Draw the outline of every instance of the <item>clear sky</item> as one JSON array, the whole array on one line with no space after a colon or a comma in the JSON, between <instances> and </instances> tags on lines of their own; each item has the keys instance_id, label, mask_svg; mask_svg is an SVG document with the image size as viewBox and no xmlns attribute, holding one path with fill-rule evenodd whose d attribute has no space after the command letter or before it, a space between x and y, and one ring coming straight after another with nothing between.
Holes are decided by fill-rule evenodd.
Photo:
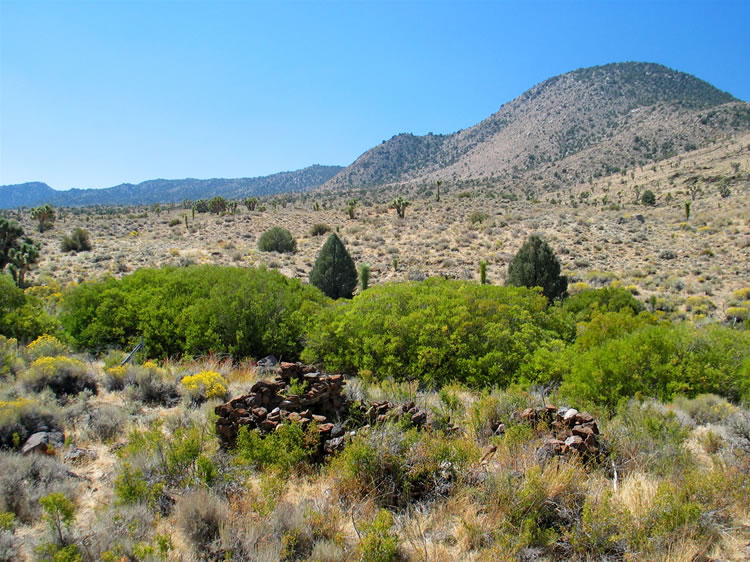
<instances>
[{"instance_id":1,"label":"clear sky","mask_svg":"<svg viewBox=\"0 0 750 562\"><path fill-rule=\"evenodd\" d=\"M0 0L0 184L42 181L57 189L102 187L157 178L253 177L320 164L348 165L363 152L397 133L448 133L474 125L541 80L578 68L621 61L653 61L697 76L743 100L750 100L750 0L606 1L306 1L68 1Z\"/></svg>"}]
</instances>

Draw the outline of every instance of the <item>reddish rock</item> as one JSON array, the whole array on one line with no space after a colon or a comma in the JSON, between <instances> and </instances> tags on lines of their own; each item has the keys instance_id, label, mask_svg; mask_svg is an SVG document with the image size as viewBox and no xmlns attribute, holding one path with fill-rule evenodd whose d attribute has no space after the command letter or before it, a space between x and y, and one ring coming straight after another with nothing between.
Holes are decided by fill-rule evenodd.
<instances>
[{"instance_id":1,"label":"reddish rock","mask_svg":"<svg viewBox=\"0 0 750 562\"><path fill-rule=\"evenodd\" d=\"M592 428L588 426L575 425L572 430L573 435L577 435L583 439L586 439L589 435L593 436L594 432Z\"/></svg>"},{"instance_id":2,"label":"reddish rock","mask_svg":"<svg viewBox=\"0 0 750 562\"><path fill-rule=\"evenodd\" d=\"M260 427L263 431L270 432L274 431L277 427L279 424L278 422L267 420L265 420L260 423Z\"/></svg>"}]
</instances>

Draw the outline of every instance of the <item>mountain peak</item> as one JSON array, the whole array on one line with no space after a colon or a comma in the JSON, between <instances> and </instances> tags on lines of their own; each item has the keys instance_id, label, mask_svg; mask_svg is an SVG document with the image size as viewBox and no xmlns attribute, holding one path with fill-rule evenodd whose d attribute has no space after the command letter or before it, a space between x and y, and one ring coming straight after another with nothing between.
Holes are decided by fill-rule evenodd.
<instances>
[{"instance_id":1,"label":"mountain peak","mask_svg":"<svg viewBox=\"0 0 750 562\"><path fill-rule=\"evenodd\" d=\"M534 86L478 124L449 135L418 136L402 133L366 152L324 186L328 188L363 187L397 183L427 185L438 179L447 179L458 185L490 185L523 191L553 190L585 182L589 178L609 174L621 169L644 164L704 145L721 135L750 129L750 105L698 78L655 63L624 62L579 69L550 78Z\"/></svg>"}]
</instances>

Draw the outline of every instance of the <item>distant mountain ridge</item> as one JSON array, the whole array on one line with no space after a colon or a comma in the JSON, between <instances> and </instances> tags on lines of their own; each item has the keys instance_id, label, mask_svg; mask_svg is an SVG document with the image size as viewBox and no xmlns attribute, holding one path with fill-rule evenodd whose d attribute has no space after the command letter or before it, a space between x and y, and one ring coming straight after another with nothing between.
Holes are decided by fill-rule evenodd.
<instances>
[{"instance_id":1,"label":"distant mountain ridge","mask_svg":"<svg viewBox=\"0 0 750 562\"><path fill-rule=\"evenodd\" d=\"M581 69L548 79L530 89L475 126L445 135L425 135L399 134L367 151L323 186L332 190L402 183L427 185L439 179L458 184L468 182L481 183L528 191L549 191L582 183L590 178L645 164L705 145L720 136L750 130L750 105L693 76L653 63L628 62Z\"/></svg>"},{"instance_id":2,"label":"distant mountain ridge","mask_svg":"<svg viewBox=\"0 0 750 562\"><path fill-rule=\"evenodd\" d=\"M45 183L37 182L0 186L0 208L28 207L48 203L58 206L116 205L143 205L155 203L174 203L189 199L193 200L218 196L229 198L239 198L309 190L324 183L341 170L342 166L330 166L314 165L297 171L279 173L263 177L228 179L192 179L170 180L160 179L150 180L137 184L124 184L102 189L71 189L67 191L54 190Z\"/></svg>"}]
</instances>

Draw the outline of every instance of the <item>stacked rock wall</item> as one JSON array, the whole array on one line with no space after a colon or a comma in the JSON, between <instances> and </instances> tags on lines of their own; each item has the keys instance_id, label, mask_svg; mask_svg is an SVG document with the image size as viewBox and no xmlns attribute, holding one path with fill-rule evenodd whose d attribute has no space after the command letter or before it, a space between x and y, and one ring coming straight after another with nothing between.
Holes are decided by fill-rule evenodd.
<instances>
[{"instance_id":1,"label":"stacked rock wall","mask_svg":"<svg viewBox=\"0 0 750 562\"><path fill-rule=\"evenodd\" d=\"M295 363L282 363L279 368L279 375L272 381L258 381L252 386L249 394L235 398L215 408L218 419L216 423L217 432L224 445L233 446L240 427L246 426L250 429L258 429L263 433L274 431L282 423L298 422L305 427L313 421L317 422L319 431L322 437L336 437L343 433L342 429L335 430L335 423L345 411L346 399L343 394L344 380L343 375L326 375L319 372L313 367ZM294 382L306 389L302 394L291 394L290 387Z\"/></svg>"}]
</instances>

